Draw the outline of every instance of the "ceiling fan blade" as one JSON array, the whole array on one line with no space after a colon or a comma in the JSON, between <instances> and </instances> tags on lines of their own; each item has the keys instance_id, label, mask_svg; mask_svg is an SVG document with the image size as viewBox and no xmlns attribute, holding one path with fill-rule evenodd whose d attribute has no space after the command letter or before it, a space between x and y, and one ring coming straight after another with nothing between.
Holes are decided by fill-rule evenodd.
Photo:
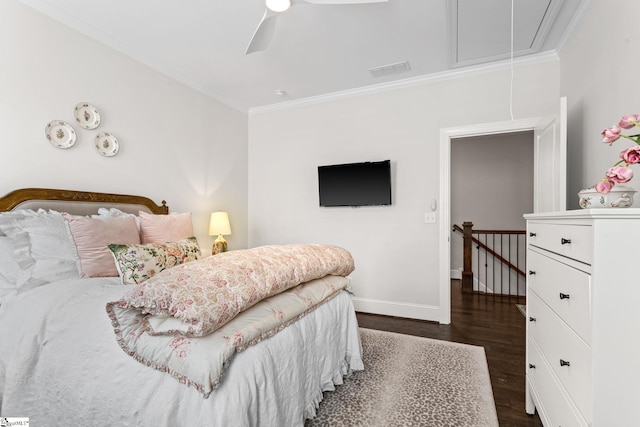
<instances>
[{"instance_id":1,"label":"ceiling fan blade","mask_svg":"<svg viewBox=\"0 0 640 427\"><path fill-rule=\"evenodd\" d=\"M343 4L358 4L373 3L388 2L388 0L304 0L305 2L315 4L330 4L334 5Z\"/></svg>"},{"instance_id":2,"label":"ceiling fan blade","mask_svg":"<svg viewBox=\"0 0 640 427\"><path fill-rule=\"evenodd\" d=\"M276 25L277 18L279 14L266 9L265 13L250 41L247 48L246 54L254 53L253 52L265 50L268 46L274 34Z\"/></svg>"}]
</instances>

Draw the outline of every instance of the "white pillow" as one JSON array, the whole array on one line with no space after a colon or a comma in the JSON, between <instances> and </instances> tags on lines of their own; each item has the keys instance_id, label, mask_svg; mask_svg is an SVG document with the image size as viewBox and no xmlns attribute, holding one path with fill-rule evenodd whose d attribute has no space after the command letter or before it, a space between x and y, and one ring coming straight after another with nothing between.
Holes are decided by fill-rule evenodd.
<instances>
[{"instance_id":1,"label":"white pillow","mask_svg":"<svg viewBox=\"0 0 640 427\"><path fill-rule=\"evenodd\" d=\"M17 283L19 271L20 269L17 263L13 258L14 246L13 240L6 236L0 229L0 305L11 297L17 293ZM9 221L16 217L22 218L22 215L16 215L0 214L0 221Z\"/></svg>"},{"instance_id":2,"label":"white pillow","mask_svg":"<svg viewBox=\"0 0 640 427\"><path fill-rule=\"evenodd\" d=\"M18 274L18 266L12 258L13 244L9 238L5 236L0 236L0 305L18 292L16 286Z\"/></svg>"},{"instance_id":3,"label":"white pillow","mask_svg":"<svg viewBox=\"0 0 640 427\"><path fill-rule=\"evenodd\" d=\"M0 273L0 305L6 302L10 299L17 294L17 289L15 285L3 279L2 275Z\"/></svg>"},{"instance_id":4,"label":"white pillow","mask_svg":"<svg viewBox=\"0 0 640 427\"><path fill-rule=\"evenodd\" d=\"M40 210L36 212L32 210L19 210L14 212L0 213L0 231L13 242L13 259L18 265L18 276L15 284L19 291L27 290L32 287L62 279L80 277L78 266L79 262L75 248L67 223L59 212ZM3 274L8 281L12 279Z\"/></svg>"},{"instance_id":5,"label":"white pillow","mask_svg":"<svg viewBox=\"0 0 640 427\"><path fill-rule=\"evenodd\" d=\"M14 248L14 244L12 239L2 234L0 237L0 280L4 279L10 283L15 283L17 279L19 267L13 256Z\"/></svg>"},{"instance_id":6,"label":"white pillow","mask_svg":"<svg viewBox=\"0 0 640 427\"><path fill-rule=\"evenodd\" d=\"M135 219L138 230L140 230L140 219L137 215L130 213L124 212L116 208L99 208L98 215L92 215L91 218L112 217L132 217Z\"/></svg>"}]
</instances>

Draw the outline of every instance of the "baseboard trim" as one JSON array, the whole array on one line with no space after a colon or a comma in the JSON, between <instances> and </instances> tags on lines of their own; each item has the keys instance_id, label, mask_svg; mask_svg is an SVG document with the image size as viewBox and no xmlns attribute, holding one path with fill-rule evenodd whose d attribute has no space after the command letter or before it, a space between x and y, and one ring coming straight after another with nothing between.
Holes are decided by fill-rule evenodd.
<instances>
[{"instance_id":1,"label":"baseboard trim","mask_svg":"<svg viewBox=\"0 0 640 427\"><path fill-rule=\"evenodd\" d=\"M441 315L440 307L418 304L392 302L381 300L353 297L354 306L356 311L360 312L422 320L439 322Z\"/></svg>"}]
</instances>

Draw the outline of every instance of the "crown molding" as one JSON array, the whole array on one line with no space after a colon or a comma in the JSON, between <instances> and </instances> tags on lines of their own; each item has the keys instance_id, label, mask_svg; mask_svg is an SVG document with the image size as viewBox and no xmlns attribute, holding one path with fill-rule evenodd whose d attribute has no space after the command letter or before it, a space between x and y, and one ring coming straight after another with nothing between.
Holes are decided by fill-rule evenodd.
<instances>
[{"instance_id":1,"label":"crown molding","mask_svg":"<svg viewBox=\"0 0 640 427\"><path fill-rule=\"evenodd\" d=\"M573 15L563 34L563 37L559 41L556 50L560 55L571 38L574 37L577 32L579 26L584 20L585 15L590 11L594 4L596 0L581 0L579 7L577 9Z\"/></svg>"},{"instance_id":2,"label":"crown molding","mask_svg":"<svg viewBox=\"0 0 640 427\"><path fill-rule=\"evenodd\" d=\"M336 92L290 101L258 107L250 108L248 112L249 116L302 107L354 97L379 93L420 85L429 84L508 69L512 66L527 66L559 60L558 53L554 50L531 55L525 57L505 60L456 69L384 83L359 88Z\"/></svg>"}]
</instances>

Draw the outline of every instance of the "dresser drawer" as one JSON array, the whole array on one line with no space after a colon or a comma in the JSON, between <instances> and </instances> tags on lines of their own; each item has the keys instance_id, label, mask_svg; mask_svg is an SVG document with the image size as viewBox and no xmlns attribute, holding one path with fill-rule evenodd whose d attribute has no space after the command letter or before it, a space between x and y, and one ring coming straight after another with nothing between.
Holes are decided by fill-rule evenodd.
<instances>
[{"instance_id":1,"label":"dresser drawer","mask_svg":"<svg viewBox=\"0 0 640 427\"><path fill-rule=\"evenodd\" d=\"M588 225L562 224L530 222L527 229L528 233L528 244L534 246L560 254L581 262L591 265L593 258L593 242L592 227Z\"/></svg>"},{"instance_id":2,"label":"dresser drawer","mask_svg":"<svg viewBox=\"0 0 640 427\"><path fill-rule=\"evenodd\" d=\"M591 403L592 394L591 361L591 348L583 341L539 298L535 292L529 292L527 303L527 308L529 316L528 323L528 332L530 337L538 346L562 385L567 391L584 417L590 419L592 410Z\"/></svg>"},{"instance_id":3,"label":"dresser drawer","mask_svg":"<svg viewBox=\"0 0 640 427\"><path fill-rule=\"evenodd\" d=\"M553 374L551 369L532 340L528 340L528 355L527 378L535 396L545 398L542 400L536 398L536 401L544 406L536 408L543 422L547 422L549 426L557 426L568 427L579 426L586 427L588 424L576 411Z\"/></svg>"},{"instance_id":4,"label":"dresser drawer","mask_svg":"<svg viewBox=\"0 0 640 427\"><path fill-rule=\"evenodd\" d=\"M527 253L528 273L527 277L529 289L533 291L588 344L591 344L591 327L592 323L591 302L591 275L574 268L538 252L534 249L529 249Z\"/></svg>"}]
</instances>

